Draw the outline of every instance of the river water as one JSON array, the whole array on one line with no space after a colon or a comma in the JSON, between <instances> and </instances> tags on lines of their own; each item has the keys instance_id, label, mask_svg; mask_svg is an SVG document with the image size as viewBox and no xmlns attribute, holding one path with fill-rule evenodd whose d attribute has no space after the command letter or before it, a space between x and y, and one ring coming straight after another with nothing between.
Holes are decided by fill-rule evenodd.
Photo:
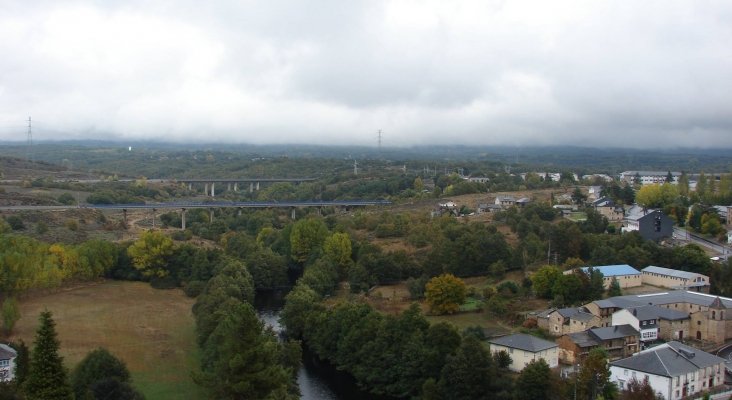
<instances>
[{"instance_id":1,"label":"river water","mask_svg":"<svg viewBox=\"0 0 732 400\"><path fill-rule=\"evenodd\" d=\"M302 366L298 372L297 381L303 400L361 400L374 399L374 397L358 389L352 377L335 369L332 365L320 361L304 346ZM261 320L279 334L284 330L279 321L279 315L284 303L284 293L272 292L258 292L255 301L255 307Z\"/></svg>"}]
</instances>

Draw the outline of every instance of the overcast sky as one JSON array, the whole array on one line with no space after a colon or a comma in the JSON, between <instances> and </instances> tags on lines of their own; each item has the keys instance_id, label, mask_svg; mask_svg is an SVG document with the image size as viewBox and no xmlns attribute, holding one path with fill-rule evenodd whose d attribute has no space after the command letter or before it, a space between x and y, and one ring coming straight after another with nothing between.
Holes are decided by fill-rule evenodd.
<instances>
[{"instance_id":1,"label":"overcast sky","mask_svg":"<svg viewBox=\"0 0 732 400\"><path fill-rule=\"evenodd\" d=\"M0 140L25 140L27 116L32 116L34 139L149 139L185 142L300 143L377 146L377 130L383 130L383 146L435 144L537 145L566 144L621 147L732 146L732 1L544 1L491 1L261 0L52 1L0 0Z\"/></svg>"}]
</instances>

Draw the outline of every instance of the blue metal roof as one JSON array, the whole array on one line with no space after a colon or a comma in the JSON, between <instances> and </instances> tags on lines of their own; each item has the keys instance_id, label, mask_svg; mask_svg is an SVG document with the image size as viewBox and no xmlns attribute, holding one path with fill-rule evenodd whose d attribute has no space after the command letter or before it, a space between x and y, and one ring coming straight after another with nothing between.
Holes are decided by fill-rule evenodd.
<instances>
[{"instance_id":1,"label":"blue metal roof","mask_svg":"<svg viewBox=\"0 0 732 400\"><path fill-rule=\"evenodd\" d=\"M626 264L620 265L594 266L591 268L598 270L602 273L604 277L620 276L627 275L633 275L640 274L640 272L634 268ZM582 270L586 273L590 267L583 267Z\"/></svg>"}]
</instances>

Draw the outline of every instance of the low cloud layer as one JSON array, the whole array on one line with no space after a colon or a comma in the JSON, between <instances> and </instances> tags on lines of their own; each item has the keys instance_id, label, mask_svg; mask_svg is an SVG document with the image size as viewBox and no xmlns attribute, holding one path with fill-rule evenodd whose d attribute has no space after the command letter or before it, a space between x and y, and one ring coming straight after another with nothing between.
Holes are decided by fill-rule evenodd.
<instances>
[{"instance_id":1,"label":"low cloud layer","mask_svg":"<svg viewBox=\"0 0 732 400\"><path fill-rule=\"evenodd\" d=\"M32 115L35 140L82 139L149 139L185 142L290 143L376 145L377 130L382 129L384 146L443 143L521 145L564 144L623 147L732 147L732 3L721 1L588 2L584 1L307 1L187 1L129 2L81 0L58 2L3 1L0 9L0 140L25 140L25 120Z\"/></svg>"}]
</instances>

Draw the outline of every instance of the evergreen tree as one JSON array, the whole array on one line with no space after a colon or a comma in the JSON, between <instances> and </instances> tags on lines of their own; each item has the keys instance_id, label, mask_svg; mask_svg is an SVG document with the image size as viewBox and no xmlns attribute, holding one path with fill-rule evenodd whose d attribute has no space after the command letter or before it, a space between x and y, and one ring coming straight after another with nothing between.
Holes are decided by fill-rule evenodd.
<instances>
[{"instance_id":1,"label":"evergreen tree","mask_svg":"<svg viewBox=\"0 0 732 400\"><path fill-rule=\"evenodd\" d=\"M475 337L469 336L464 339L454 355L448 357L445 365L442 371L440 380L438 384L443 399L457 400L462 399L493 399L498 398L499 391L506 388L501 388L499 384L497 366L487 349Z\"/></svg>"},{"instance_id":2,"label":"evergreen tree","mask_svg":"<svg viewBox=\"0 0 732 400\"><path fill-rule=\"evenodd\" d=\"M124 362L120 360L103 348L99 348L87 354L87 356L78 364L73 373L71 379L74 392L77 399L85 398L88 392L92 392L92 386L101 381L108 379L113 379L123 384L129 384L130 379L130 375ZM110 389L110 394L114 391Z\"/></svg>"},{"instance_id":3,"label":"evergreen tree","mask_svg":"<svg viewBox=\"0 0 732 400\"><path fill-rule=\"evenodd\" d=\"M615 277L613 277L611 283L610 287L608 289L608 296L611 297L622 296L622 291L619 283Z\"/></svg>"},{"instance_id":4,"label":"evergreen tree","mask_svg":"<svg viewBox=\"0 0 732 400\"><path fill-rule=\"evenodd\" d=\"M15 369L14 373L15 377L15 382L17 386L21 386L25 381L28 375L30 363L30 352L27 346L23 340L20 340L18 344L13 344L12 347L16 350L17 354L15 362Z\"/></svg>"},{"instance_id":5,"label":"evergreen tree","mask_svg":"<svg viewBox=\"0 0 732 400\"><path fill-rule=\"evenodd\" d=\"M26 399L31 400L42 400L73 399L73 393L67 379L67 373L63 365L63 359L58 354L60 342L57 337L51 311L43 311L39 318L40 325L36 333L34 347L31 355L30 370L25 385Z\"/></svg>"},{"instance_id":6,"label":"evergreen tree","mask_svg":"<svg viewBox=\"0 0 732 400\"><path fill-rule=\"evenodd\" d=\"M551 370L545 360L540 358L538 361L532 360L522 371L517 378L514 395L515 400L550 399L559 397L555 391L555 380Z\"/></svg>"}]
</instances>

